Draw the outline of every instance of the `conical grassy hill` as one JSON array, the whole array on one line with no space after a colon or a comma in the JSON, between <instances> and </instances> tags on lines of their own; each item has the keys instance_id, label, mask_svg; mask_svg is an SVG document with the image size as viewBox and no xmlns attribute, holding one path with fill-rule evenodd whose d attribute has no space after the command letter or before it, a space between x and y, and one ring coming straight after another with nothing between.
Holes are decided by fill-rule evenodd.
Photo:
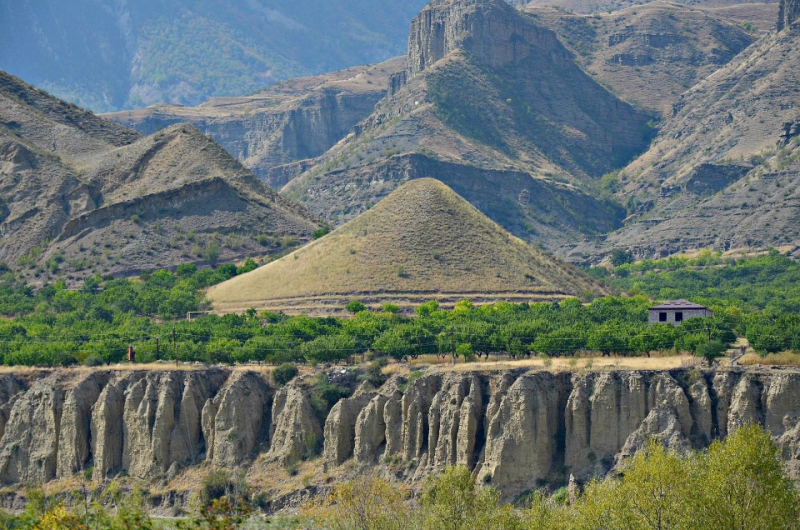
<instances>
[{"instance_id":1,"label":"conical grassy hill","mask_svg":"<svg viewBox=\"0 0 800 530\"><path fill-rule=\"evenodd\" d=\"M324 237L279 260L212 288L208 294L215 310L224 312L241 311L249 308L317 313L341 310L348 300L357 298L372 306L390 302L406 308L434 298L445 306L466 297L476 302L553 300L600 289L595 283L572 266L561 262L511 235L438 180L425 178L411 181L399 188L367 212Z\"/></svg>"}]
</instances>

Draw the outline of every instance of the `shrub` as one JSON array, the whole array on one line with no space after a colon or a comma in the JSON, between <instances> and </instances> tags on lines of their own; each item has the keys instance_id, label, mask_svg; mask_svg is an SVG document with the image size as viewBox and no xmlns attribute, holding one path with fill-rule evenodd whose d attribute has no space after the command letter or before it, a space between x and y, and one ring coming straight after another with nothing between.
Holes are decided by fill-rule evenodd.
<instances>
[{"instance_id":1,"label":"shrub","mask_svg":"<svg viewBox=\"0 0 800 530\"><path fill-rule=\"evenodd\" d=\"M328 227L324 227L314 231L312 236L314 240L318 239L326 235L331 231Z\"/></svg>"},{"instance_id":2,"label":"shrub","mask_svg":"<svg viewBox=\"0 0 800 530\"><path fill-rule=\"evenodd\" d=\"M233 485L229 472L221 469L214 469L201 480L199 495L203 505L207 505L213 500L218 499L226 495Z\"/></svg>"},{"instance_id":3,"label":"shrub","mask_svg":"<svg viewBox=\"0 0 800 530\"><path fill-rule=\"evenodd\" d=\"M715 359L725 356L726 347L724 343L718 340L712 340L712 341L698 345L696 351L696 355L705 359L710 367Z\"/></svg>"},{"instance_id":4,"label":"shrub","mask_svg":"<svg viewBox=\"0 0 800 530\"><path fill-rule=\"evenodd\" d=\"M284 363L272 370L272 380L275 385L281 387L285 385L298 375L299 372L297 367L290 363Z\"/></svg>"},{"instance_id":5,"label":"shrub","mask_svg":"<svg viewBox=\"0 0 800 530\"><path fill-rule=\"evenodd\" d=\"M359 377L359 379L367 381L376 388L381 386L385 382L385 378L382 372L383 367L387 365L386 359L382 358L369 364L366 369L366 373Z\"/></svg>"},{"instance_id":6,"label":"shrub","mask_svg":"<svg viewBox=\"0 0 800 530\"><path fill-rule=\"evenodd\" d=\"M351 300L345 307L346 310L351 313L354 314L364 311L368 308L361 302L357 300Z\"/></svg>"},{"instance_id":7,"label":"shrub","mask_svg":"<svg viewBox=\"0 0 800 530\"><path fill-rule=\"evenodd\" d=\"M613 249L611 257L611 262L613 266L617 267L625 264L632 263L634 260L633 255L630 250L624 249Z\"/></svg>"},{"instance_id":8,"label":"shrub","mask_svg":"<svg viewBox=\"0 0 800 530\"><path fill-rule=\"evenodd\" d=\"M83 365L89 367L96 367L104 365L105 361L99 356L95 354L91 354L84 360Z\"/></svg>"}]
</instances>

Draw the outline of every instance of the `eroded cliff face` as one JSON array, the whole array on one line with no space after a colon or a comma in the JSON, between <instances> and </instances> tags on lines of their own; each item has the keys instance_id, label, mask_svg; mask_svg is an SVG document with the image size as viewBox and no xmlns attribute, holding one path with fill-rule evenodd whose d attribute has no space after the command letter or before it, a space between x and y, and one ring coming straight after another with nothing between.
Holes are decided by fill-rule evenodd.
<instances>
[{"instance_id":1,"label":"eroded cliff face","mask_svg":"<svg viewBox=\"0 0 800 530\"><path fill-rule=\"evenodd\" d=\"M455 50L462 49L495 70L523 60L531 54L548 54L557 62L567 63L573 60L570 54L558 44L550 30L528 23L517 15L515 8L504 2L488 2L484 0L441 0L430 3L412 22L410 30L407 73L413 77L442 59ZM499 18L497 10L505 10L505 16Z\"/></svg>"},{"instance_id":2,"label":"eroded cliff face","mask_svg":"<svg viewBox=\"0 0 800 530\"><path fill-rule=\"evenodd\" d=\"M294 463L320 450L328 474L354 460L358 467L389 466L396 475L413 482L449 465L465 465L509 498L548 482L563 483L571 473L580 481L607 474L654 437L679 450L702 448L742 426L753 423L764 427L779 445L791 475L800 476L800 371L618 371L579 373L519 372L435 372L408 384L397 376L378 389L361 389L333 406L323 427L312 404L307 381L300 380L280 389L273 389L264 374L249 371L212 369L192 371L130 372L106 371L60 371L44 375L32 382L9 374L0 378L0 481L5 484L39 483L66 478L93 465L97 476L106 477L122 472L145 481L169 478L185 467L205 462L226 469L258 465L262 462Z\"/></svg>"}]
</instances>

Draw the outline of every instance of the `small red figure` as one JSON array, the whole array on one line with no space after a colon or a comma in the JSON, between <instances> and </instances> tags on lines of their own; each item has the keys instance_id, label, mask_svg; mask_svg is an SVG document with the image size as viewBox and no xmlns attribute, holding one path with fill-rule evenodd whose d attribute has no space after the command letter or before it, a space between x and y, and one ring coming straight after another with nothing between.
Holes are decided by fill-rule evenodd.
<instances>
[{"instance_id":1,"label":"small red figure","mask_svg":"<svg viewBox=\"0 0 800 530\"><path fill-rule=\"evenodd\" d=\"M128 358L129 362L134 363L135 363L135 353L133 345L129 345L128 352Z\"/></svg>"}]
</instances>

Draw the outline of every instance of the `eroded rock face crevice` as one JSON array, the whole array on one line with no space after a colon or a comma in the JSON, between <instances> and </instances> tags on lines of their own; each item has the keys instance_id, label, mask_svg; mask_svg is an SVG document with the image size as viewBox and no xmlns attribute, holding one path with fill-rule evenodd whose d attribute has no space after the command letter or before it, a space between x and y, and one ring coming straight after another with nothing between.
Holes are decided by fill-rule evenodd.
<instances>
[{"instance_id":1,"label":"eroded rock face crevice","mask_svg":"<svg viewBox=\"0 0 800 530\"><path fill-rule=\"evenodd\" d=\"M791 475L800 478L800 373L789 371L640 371L620 370L579 373L519 372L435 372L408 383L396 376L379 389L362 388L334 405L321 425L311 397L312 387L301 380L275 390L265 375L254 371L210 369L189 371L55 371L30 382L12 375L0 376L0 480L4 485L35 484L69 477L93 466L98 478L125 472L136 479L157 480L173 477L183 468L205 462L227 470L263 461L290 464L317 455L319 448L328 473L353 461L360 467L387 466L406 480L416 481L447 466L466 465L479 479L497 487L509 498L547 483L563 483L572 473L580 482L609 473L654 438L677 450L699 449L747 424L765 427L778 445Z\"/></svg>"}]
</instances>

